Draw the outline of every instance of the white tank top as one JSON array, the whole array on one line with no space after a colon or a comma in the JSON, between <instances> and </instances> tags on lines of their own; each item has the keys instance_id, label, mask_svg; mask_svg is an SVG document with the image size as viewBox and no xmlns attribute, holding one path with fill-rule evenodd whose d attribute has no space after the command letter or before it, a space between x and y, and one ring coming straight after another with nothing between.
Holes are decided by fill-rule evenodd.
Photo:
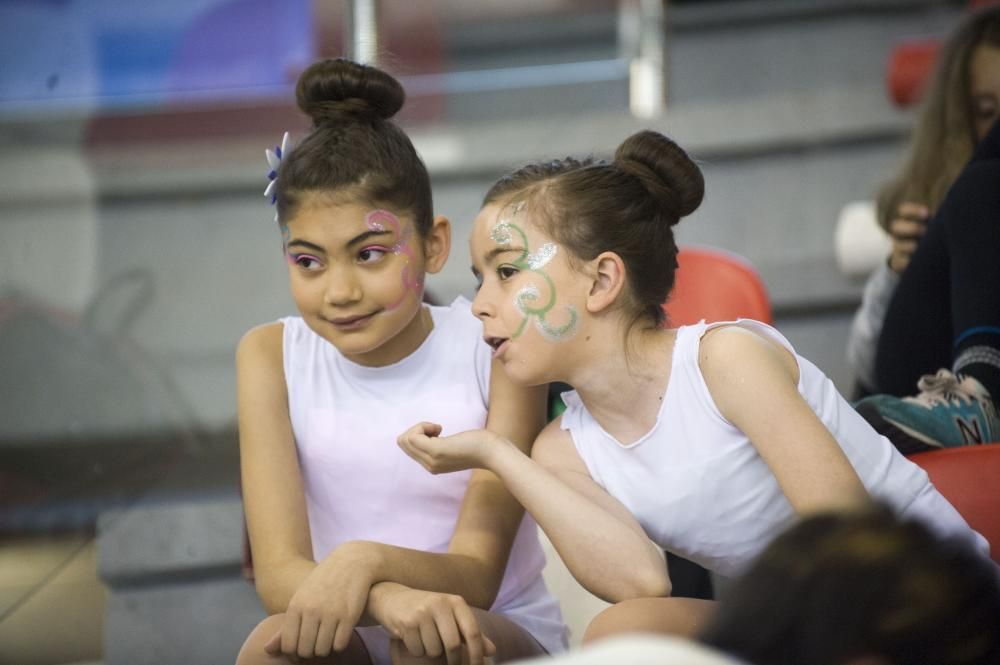
<instances>
[{"instance_id":1,"label":"white tank top","mask_svg":"<svg viewBox=\"0 0 1000 665\"><path fill-rule=\"evenodd\" d=\"M420 347L404 359L386 367L366 367L346 359L334 346L313 332L300 317L284 317L283 351L290 418L300 460L314 556L318 562L340 544L352 540L368 540L432 552L447 551L471 472L432 475L397 447L397 436L420 420L441 423L444 435L485 427L492 351L482 340L481 323L472 315L469 302L462 297L447 307L429 306L435 327ZM492 608L527 627L543 645L558 650L564 636L557 603L544 589L540 576L545 563L534 521L526 514L516 536L499 593ZM521 606L528 606L540 621L514 615ZM538 635L538 625L545 625L552 635Z\"/></svg>"},{"instance_id":2,"label":"white tank top","mask_svg":"<svg viewBox=\"0 0 1000 665\"><path fill-rule=\"evenodd\" d=\"M562 417L561 428L568 430L593 479L633 513L651 539L660 546L725 576L735 576L794 518L794 512L771 471L745 434L722 416L711 397L698 364L699 341L708 329L721 325L738 325L781 344L794 354L791 344L775 329L763 323L745 319L737 322L701 323L679 328L672 354L672 369L658 417L653 428L636 442L624 446L603 430L590 414L574 390L563 395L567 408ZM961 535L989 551L983 539L971 529L930 484L925 471L904 458L889 441L874 431L841 396L829 379L808 360L795 354L799 369L798 390L837 440L870 494L899 510L938 522L938 532ZM935 505L934 512L913 510L913 503Z\"/></svg>"}]
</instances>

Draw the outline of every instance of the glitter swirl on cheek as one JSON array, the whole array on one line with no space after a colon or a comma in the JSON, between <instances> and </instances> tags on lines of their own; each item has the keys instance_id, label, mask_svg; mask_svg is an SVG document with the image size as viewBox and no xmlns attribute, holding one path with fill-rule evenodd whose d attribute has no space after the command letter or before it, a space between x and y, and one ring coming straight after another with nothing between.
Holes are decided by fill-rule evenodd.
<instances>
[{"instance_id":1,"label":"glitter swirl on cheek","mask_svg":"<svg viewBox=\"0 0 1000 665\"><path fill-rule=\"evenodd\" d=\"M396 255L405 256L405 261L401 275L403 291L399 299L384 308L388 311L396 309L406 298L409 291L414 291L419 295L423 288L423 274L415 271L412 264L416 264L416 258L409 243L412 233L412 226L408 225L404 227L398 218L391 212L380 208L369 213L366 217L366 224L371 231L382 232L390 229L396 237L396 243L389 249Z\"/></svg>"},{"instance_id":2,"label":"glitter swirl on cheek","mask_svg":"<svg viewBox=\"0 0 1000 665\"><path fill-rule=\"evenodd\" d=\"M557 342L566 340L574 336L577 330L578 320L578 315L574 306L570 305L565 308L569 315L569 319L563 326L554 326L544 318L540 318L536 320L536 327L542 335L551 341Z\"/></svg>"},{"instance_id":3,"label":"glitter swirl on cheek","mask_svg":"<svg viewBox=\"0 0 1000 665\"><path fill-rule=\"evenodd\" d=\"M517 235L523 243L521 254L512 263L521 270L531 272L539 276L546 282L549 295L548 301L540 305L542 298L540 289L532 283L523 287L515 295L514 306L524 317L511 338L517 338L523 333L529 321L534 320L536 329L549 340L556 342L568 339L576 333L578 322L578 315L575 307L569 305L564 308L568 316L568 321L562 325L554 325L548 321L548 316L556 305L557 295L554 282L543 269L556 256L558 246L551 242L543 244L536 252L530 252L527 234L511 220L524 208L524 202L520 202L513 207L511 214L503 217L491 230L491 239L499 245L509 245L513 243L513 235Z\"/></svg>"}]
</instances>

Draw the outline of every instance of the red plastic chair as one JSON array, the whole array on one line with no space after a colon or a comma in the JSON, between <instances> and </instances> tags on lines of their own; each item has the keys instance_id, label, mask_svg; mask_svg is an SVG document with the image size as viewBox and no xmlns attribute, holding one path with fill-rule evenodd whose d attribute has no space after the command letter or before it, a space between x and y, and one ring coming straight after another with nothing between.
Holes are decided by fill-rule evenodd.
<instances>
[{"instance_id":1,"label":"red plastic chair","mask_svg":"<svg viewBox=\"0 0 1000 665\"><path fill-rule=\"evenodd\" d=\"M734 253L715 248L684 246L679 251L675 286L664 308L670 326L688 325L704 319L709 322L750 318L770 324L773 320L771 306L764 283L758 273L746 259Z\"/></svg>"},{"instance_id":2,"label":"red plastic chair","mask_svg":"<svg viewBox=\"0 0 1000 665\"><path fill-rule=\"evenodd\" d=\"M895 45L891 51L886 73L886 85L890 99L897 107L904 108L914 105L920 98L927 84L940 47L940 41L936 39L906 40Z\"/></svg>"},{"instance_id":3,"label":"red plastic chair","mask_svg":"<svg viewBox=\"0 0 1000 665\"><path fill-rule=\"evenodd\" d=\"M936 38L902 40L893 46L886 66L886 87L890 100L897 106L901 108L909 107L919 101L934 67L936 58L942 41ZM968 9L973 10L990 5L1000 4L997 0L968 0Z\"/></svg>"},{"instance_id":4,"label":"red plastic chair","mask_svg":"<svg viewBox=\"0 0 1000 665\"><path fill-rule=\"evenodd\" d=\"M912 454L908 458L926 471L932 482L973 528L985 537L991 545L991 558L1000 565L1000 462L1000 443L985 444L944 449Z\"/></svg>"}]
</instances>

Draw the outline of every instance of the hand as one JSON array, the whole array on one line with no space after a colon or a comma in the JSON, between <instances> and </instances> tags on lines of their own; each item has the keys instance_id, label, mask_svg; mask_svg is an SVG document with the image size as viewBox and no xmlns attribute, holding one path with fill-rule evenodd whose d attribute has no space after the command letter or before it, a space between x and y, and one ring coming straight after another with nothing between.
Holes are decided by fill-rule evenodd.
<instances>
[{"instance_id":1,"label":"hand","mask_svg":"<svg viewBox=\"0 0 1000 665\"><path fill-rule=\"evenodd\" d=\"M265 644L265 651L272 655L281 654L306 658L330 656L331 651L341 651L348 647L354 629L368 601L368 594L373 582L373 575L369 568L371 558L365 555L363 543L350 542L340 546L318 565L303 582L290 600L281 630Z\"/></svg>"},{"instance_id":2,"label":"hand","mask_svg":"<svg viewBox=\"0 0 1000 665\"><path fill-rule=\"evenodd\" d=\"M445 437L439 436L442 430L441 426L433 423L422 422L412 427L398 437L397 442L404 452L434 474L445 473L474 468L488 469L493 454L503 445L512 445L501 437L487 430L471 430Z\"/></svg>"},{"instance_id":3,"label":"hand","mask_svg":"<svg viewBox=\"0 0 1000 665\"><path fill-rule=\"evenodd\" d=\"M903 202L898 207L896 216L890 221L888 230L891 237L892 247L889 259L889 267L898 274L903 272L907 266L917 246L919 238L925 233L927 221L929 217L929 210L925 205L909 202Z\"/></svg>"},{"instance_id":4,"label":"hand","mask_svg":"<svg viewBox=\"0 0 1000 665\"><path fill-rule=\"evenodd\" d=\"M484 665L486 657L495 654L495 646L480 630L479 624L472 610L461 596L404 588L380 595L379 600L371 605L370 613L395 638L393 647L401 652L397 656L407 655L417 658L437 658L443 655L449 665ZM398 662L407 658L396 657L392 662Z\"/></svg>"}]
</instances>

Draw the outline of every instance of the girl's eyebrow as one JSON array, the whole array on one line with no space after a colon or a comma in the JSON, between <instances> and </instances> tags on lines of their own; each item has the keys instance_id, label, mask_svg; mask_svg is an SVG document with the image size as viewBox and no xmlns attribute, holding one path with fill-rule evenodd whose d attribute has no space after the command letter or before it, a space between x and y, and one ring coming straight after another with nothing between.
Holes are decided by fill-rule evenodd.
<instances>
[{"instance_id":1,"label":"girl's eyebrow","mask_svg":"<svg viewBox=\"0 0 1000 665\"><path fill-rule=\"evenodd\" d=\"M379 236L392 235L392 231L386 229L382 230L371 230L364 232L353 238L346 243L346 246L350 247L363 242L370 238Z\"/></svg>"},{"instance_id":2,"label":"girl's eyebrow","mask_svg":"<svg viewBox=\"0 0 1000 665\"><path fill-rule=\"evenodd\" d=\"M290 241L286 245L286 247L290 248L294 246L312 251L319 254L325 254L325 250L318 245L304 240L295 239Z\"/></svg>"},{"instance_id":3,"label":"girl's eyebrow","mask_svg":"<svg viewBox=\"0 0 1000 665\"><path fill-rule=\"evenodd\" d=\"M489 264L498 256L510 252L524 253L524 249L516 246L512 246L504 245L505 246L496 247L490 250L484 257L484 264Z\"/></svg>"},{"instance_id":4,"label":"girl's eyebrow","mask_svg":"<svg viewBox=\"0 0 1000 665\"><path fill-rule=\"evenodd\" d=\"M380 231L370 230L362 233L347 242L345 246L350 247L359 244L373 237L391 235L392 231L386 230ZM305 249L320 254L326 253L324 248L316 244L305 240L297 239L293 239L287 243L286 247L290 248L295 247Z\"/></svg>"}]
</instances>

